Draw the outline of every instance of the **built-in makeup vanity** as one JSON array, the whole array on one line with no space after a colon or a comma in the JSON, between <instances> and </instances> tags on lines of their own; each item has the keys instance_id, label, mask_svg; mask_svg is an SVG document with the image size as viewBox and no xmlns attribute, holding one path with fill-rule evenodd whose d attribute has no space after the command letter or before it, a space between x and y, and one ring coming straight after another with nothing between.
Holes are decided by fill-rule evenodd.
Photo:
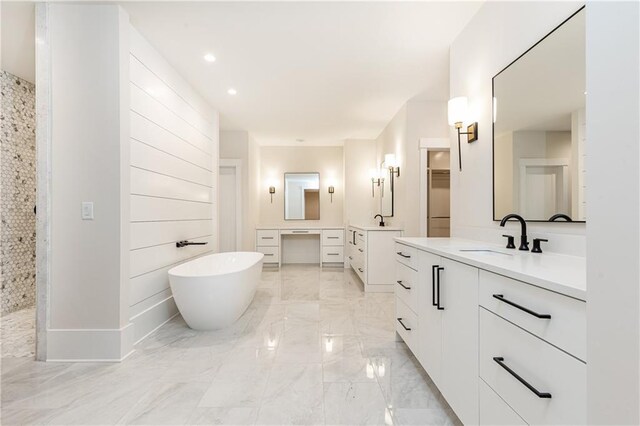
<instances>
[{"instance_id":1,"label":"built-in makeup vanity","mask_svg":"<svg viewBox=\"0 0 640 426\"><path fill-rule=\"evenodd\" d=\"M444 238L396 238L396 330L433 380L462 422L466 424L586 424L586 263L584 258L546 253L540 254L504 248L475 241Z\"/></svg>"},{"instance_id":2,"label":"built-in makeup vanity","mask_svg":"<svg viewBox=\"0 0 640 426\"><path fill-rule=\"evenodd\" d=\"M317 253L313 257L320 266L328 264L344 264L344 227L257 227L256 232L256 250L265 255L264 264L280 266L288 260L292 263L305 263L305 260L297 260L301 254L309 257L309 250L302 252L294 245L286 244L286 240L296 239L313 240L318 242L313 244L312 249L317 249Z\"/></svg>"}]
</instances>

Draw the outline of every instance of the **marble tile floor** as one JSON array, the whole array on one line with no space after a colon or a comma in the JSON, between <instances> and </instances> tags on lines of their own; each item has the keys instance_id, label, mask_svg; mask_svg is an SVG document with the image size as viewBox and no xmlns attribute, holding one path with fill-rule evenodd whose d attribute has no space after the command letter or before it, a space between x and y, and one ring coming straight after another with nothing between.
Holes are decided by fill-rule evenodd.
<instances>
[{"instance_id":1,"label":"marble tile floor","mask_svg":"<svg viewBox=\"0 0 640 426\"><path fill-rule=\"evenodd\" d=\"M402 342L395 341L393 294L364 294L356 276L349 270L320 268L316 265L288 265L279 270L265 270L253 303L240 320L228 329L212 332L197 332L188 328L180 316L176 317L138 345L135 352L122 363L38 363L26 358L2 358L1 424L5 425L24 424L89 425L129 424L134 425L252 425L323 425L441 425L460 424L434 385Z\"/></svg>"},{"instance_id":2,"label":"marble tile floor","mask_svg":"<svg viewBox=\"0 0 640 426\"><path fill-rule=\"evenodd\" d=\"M2 316L0 319L0 338L1 354L2 358L27 357L35 357L35 307L32 307L13 312Z\"/></svg>"}]
</instances>

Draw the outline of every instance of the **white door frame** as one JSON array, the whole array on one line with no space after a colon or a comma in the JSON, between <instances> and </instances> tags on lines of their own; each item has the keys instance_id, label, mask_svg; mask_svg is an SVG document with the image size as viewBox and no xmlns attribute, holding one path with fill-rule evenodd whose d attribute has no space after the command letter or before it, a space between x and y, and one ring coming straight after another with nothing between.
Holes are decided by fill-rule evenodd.
<instances>
[{"instance_id":1,"label":"white door frame","mask_svg":"<svg viewBox=\"0 0 640 426\"><path fill-rule=\"evenodd\" d=\"M519 188L519 200L520 212L524 212L526 209L526 200L523 194L526 194L527 180L527 168L532 167L562 167L562 191L561 198L563 206L557 206L567 211L570 207L570 203L566 196L566 195L570 194L569 181L569 159L558 159L534 158L532 159L520 159L519 164L520 174L519 179L520 183Z\"/></svg>"},{"instance_id":2,"label":"white door frame","mask_svg":"<svg viewBox=\"0 0 640 426\"><path fill-rule=\"evenodd\" d=\"M244 213L242 209L242 200L243 196L242 187L242 159L219 159L218 172L221 167L230 167L235 169L236 183L236 251L243 251L242 245L243 237L242 239L243 219ZM220 201L218 209L220 211ZM218 217L221 215L218 211Z\"/></svg>"},{"instance_id":3,"label":"white door frame","mask_svg":"<svg viewBox=\"0 0 640 426\"><path fill-rule=\"evenodd\" d=\"M428 196L427 198L428 186L427 174L428 172L427 167L428 151L450 151L450 138L419 138L419 185L420 207L420 228L420 237L428 237L428 231L427 222L428 216Z\"/></svg>"}]
</instances>

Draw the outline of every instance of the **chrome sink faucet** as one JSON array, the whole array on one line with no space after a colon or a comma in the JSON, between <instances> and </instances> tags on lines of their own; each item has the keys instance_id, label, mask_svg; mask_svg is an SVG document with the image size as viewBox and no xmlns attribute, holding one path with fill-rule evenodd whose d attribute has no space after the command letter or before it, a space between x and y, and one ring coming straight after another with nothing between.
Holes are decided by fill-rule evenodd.
<instances>
[{"instance_id":1,"label":"chrome sink faucet","mask_svg":"<svg viewBox=\"0 0 640 426\"><path fill-rule=\"evenodd\" d=\"M501 221L499 226L504 227L507 221L514 219L519 221L521 225L521 240L519 250L524 251L529 251L526 224L525 220L518 214L507 214Z\"/></svg>"}]
</instances>

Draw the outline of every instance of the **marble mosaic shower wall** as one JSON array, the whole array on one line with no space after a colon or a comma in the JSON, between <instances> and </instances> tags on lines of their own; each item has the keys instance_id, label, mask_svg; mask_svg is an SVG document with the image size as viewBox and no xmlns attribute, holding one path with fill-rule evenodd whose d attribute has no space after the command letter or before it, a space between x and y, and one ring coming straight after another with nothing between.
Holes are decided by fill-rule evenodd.
<instances>
[{"instance_id":1,"label":"marble mosaic shower wall","mask_svg":"<svg viewBox=\"0 0 640 426\"><path fill-rule=\"evenodd\" d=\"M35 219L34 208L36 200L35 114L35 85L4 71L0 71L0 89L1 95L0 120L0 253L1 311L2 315L35 305Z\"/></svg>"}]
</instances>

